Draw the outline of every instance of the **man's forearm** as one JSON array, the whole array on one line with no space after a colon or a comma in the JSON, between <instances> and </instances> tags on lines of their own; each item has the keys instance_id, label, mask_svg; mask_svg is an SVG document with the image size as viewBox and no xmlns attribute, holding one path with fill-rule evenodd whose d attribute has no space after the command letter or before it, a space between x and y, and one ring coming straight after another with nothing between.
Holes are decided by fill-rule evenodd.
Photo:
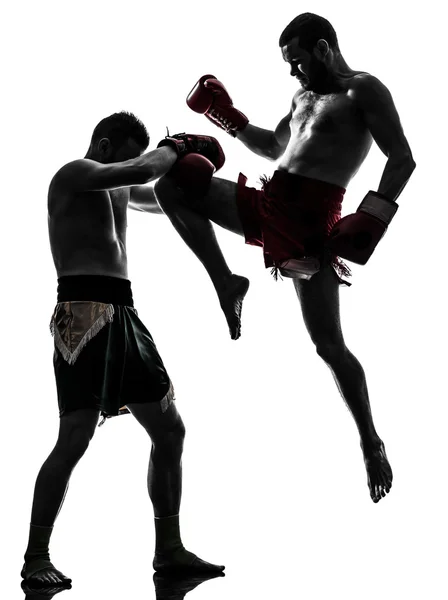
<instances>
[{"instance_id":1,"label":"man's forearm","mask_svg":"<svg viewBox=\"0 0 448 600\"><path fill-rule=\"evenodd\" d=\"M379 185L378 192L393 201L396 201L407 183L411 175L415 168L416 164L412 157L408 157L402 158L396 158L390 157L387 162Z\"/></svg>"},{"instance_id":2,"label":"man's forearm","mask_svg":"<svg viewBox=\"0 0 448 600\"><path fill-rule=\"evenodd\" d=\"M168 146L164 146L147 153L133 160L134 165L140 170L144 178L144 180L140 183L146 183L158 179L168 172L175 163L178 157L176 151L172 148Z\"/></svg>"},{"instance_id":3,"label":"man's forearm","mask_svg":"<svg viewBox=\"0 0 448 600\"><path fill-rule=\"evenodd\" d=\"M248 149L258 155L271 160L276 160L281 155L281 150L273 131L266 130L255 126L249 123L243 130L238 132L236 136Z\"/></svg>"}]
</instances>

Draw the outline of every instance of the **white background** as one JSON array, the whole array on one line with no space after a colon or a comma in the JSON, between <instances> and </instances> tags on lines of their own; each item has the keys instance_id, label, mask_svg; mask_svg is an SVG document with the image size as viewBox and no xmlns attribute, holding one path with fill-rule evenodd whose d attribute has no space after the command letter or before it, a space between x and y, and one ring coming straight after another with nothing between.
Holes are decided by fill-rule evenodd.
<instances>
[{"instance_id":1,"label":"white background","mask_svg":"<svg viewBox=\"0 0 448 600\"><path fill-rule=\"evenodd\" d=\"M149 128L153 149L166 130L206 133L219 137L228 158L220 176L235 180L242 169L253 186L261 173L271 174L275 166L259 158L185 106L185 97L201 74L212 73L225 82L237 106L257 125L272 129L287 112L297 84L282 59L277 40L282 30L299 12L312 11L327 17L336 29L344 57L352 68L370 71L391 89L418 168L399 200L398 215L367 266L353 268L353 287L340 289L345 339L366 370L376 426L385 443L395 476L391 494L376 506L370 501L356 428L323 362L316 355L303 325L291 281L274 282L264 267L261 252L223 230L217 233L232 270L250 277L252 284L243 308L243 338L232 342L212 287L202 267L163 216L130 212L128 234L129 267L138 313L152 333L177 390L178 406L186 425L182 530L186 546L207 560L227 564L227 578L202 584L187 599L262 598L344 599L446 598L446 441L446 207L445 176L446 112L441 80L443 20L430 3L275 2L265 5L240 2L56 2L17 2L1 19L2 25L2 190L2 317L1 438L2 590L9 599L23 597L19 585L35 477L57 438L58 412L52 365L52 340L48 327L56 296L56 280L47 237L46 194L52 174L66 162L85 155L93 128L101 118L121 109L133 111ZM151 563L154 545L152 510L146 491L146 472L150 446L147 436L129 414L112 420L96 432L90 448L73 475L67 499L53 534L52 555L55 564L75 580L67 598L154 598ZM354 211L367 191L377 188L386 159L376 147L347 191L343 214Z\"/></svg>"}]
</instances>

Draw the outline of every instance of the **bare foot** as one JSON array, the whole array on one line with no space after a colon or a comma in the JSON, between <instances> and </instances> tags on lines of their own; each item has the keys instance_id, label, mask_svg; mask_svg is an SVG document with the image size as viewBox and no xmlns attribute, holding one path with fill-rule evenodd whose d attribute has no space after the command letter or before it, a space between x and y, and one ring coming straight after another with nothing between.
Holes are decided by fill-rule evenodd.
<instances>
[{"instance_id":1,"label":"bare foot","mask_svg":"<svg viewBox=\"0 0 448 600\"><path fill-rule=\"evenodd\" d=\"M36 559L24 564L21 575L27 585L28 585L32 588L53 587L63 587L70 586L72 580L68 578L61 572L55 568L49 560L40 559Z\"/></svg>"},{"instance_id":2,"label":"bare foot","mask_svg":"<svg viewBox=\"0 0 448 600\"><path fill-rule=\"evenodd\" d=\"M221 307L225 315L229 328L231 338L235 340L239 338L241 334L241 316L243 300L249 288L250 282L246 277L235 275L231 275L222 289L218 293Z\"/></svg>"},{"instance_id":3,"label":"bare foot","mask_svg":"<svg viewBox=\"0 0 448 600\"><path fill-rule=\"evenodd\" d=\"M164 573L181 572L190 574L201 573L221 573L226 568L221 565L217 565L206 562L199 558L194 554L188 551L182 546L167 553L156 552L153 562L153 569L159 573Z\"/></svg>"},{"instance_id":4,"label":"bare foot","mask_svg":"<svg viewBox=\"0 0 448 600\"><path fill-rule=\"evenodd\" d=\"M381 440L378 445L374 447L362 447L364 456L364 460L367 472L368 483L371 497L374 503L379 502L390 490L392 486L393 475L391 467L386 455L384 444Z\"/></svg>"}]
</instances>

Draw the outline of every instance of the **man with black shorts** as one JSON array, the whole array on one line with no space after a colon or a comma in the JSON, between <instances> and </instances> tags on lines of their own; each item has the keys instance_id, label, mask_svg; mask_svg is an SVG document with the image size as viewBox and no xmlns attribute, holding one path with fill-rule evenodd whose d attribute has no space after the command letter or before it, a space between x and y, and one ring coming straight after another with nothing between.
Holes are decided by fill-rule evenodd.
<instances>
[{"instance_id":1,"label":"man with black shorts","mask_svg":"<svg viewBox=\"0 0 448 600\"><path fill-rule=\"evenodd\" d=\"M58 298L50 325L55 342L54 363L60 415L60 428L56 445L39 472L35 488L29 539L22 576L28 586L68 586L71 580L54 567L49 557L49 542L55 520L63 503L72 471L87 449L101 414L104 419L130 412L146 430L152 442L147 482L155 516L156 548L153 566L157 572L172 572L220 574L225 568L205 562L184 548L180 538L179 523L182 473L181 464L185 428L174 402L174 389L151 335L140 320L134 307L130 282L127 278L126 231L126 212L128 207L141 211L161 213L152 188L146 184L169 172L174 172L183 161L199 153L213 161L212 168L220 168L225 160L222 151L215 138L203 136L178 136L163 141L156 150L142 154L149 144L149 136L143 124L131 113L122 112L103 119L95 128L86 157L67 164L58 171L51 182L48 196L49 234L52 253L58 277Z\"/></svg>"},{"instance_id":2,"label":"man with black shorts","mask_svg":"<svg viewBox=\"0 0 448 600\"><path fill-rule=\"evenodd\" d=\"M340 257L365 264L397 210L396 200L413 172L415 164L390 92L377 78L365 72L352 70L342 56L334 28L325 18L306 12L293 20L282 33L279 42L284 60L290 65L291 73L301 83L288 112L273 132L254 126L243 113L235 108L225 86L213 75L203 75L186 99L189 107L241 141L249 150L271 161L280 160L271 180L264 179L262 190L246 187L246 177L241 173L237 183L213 177L208 193L201 201L193 203L172 180L162 177L155 186L157 199L179 234L204 265L215 288L233 340L240 336L242 302L248 287L248 279L231 272L217 243L211 221L245 238L246 243L262 247L265 264L274 274L292 278L301 305L304 321L318 354L330 368L340 392L355 419L360 435L371 498L376 503L389 492L392 484L392 472L383 443L374 426L363 368L345 344L341 328L339 306L339 284L346 284L350 271ZM377 191L368 193L355 213L341 219L341 205L347 185L357 172L370 150L373 139L388 159Z\"/></svg>"}]
</instances>

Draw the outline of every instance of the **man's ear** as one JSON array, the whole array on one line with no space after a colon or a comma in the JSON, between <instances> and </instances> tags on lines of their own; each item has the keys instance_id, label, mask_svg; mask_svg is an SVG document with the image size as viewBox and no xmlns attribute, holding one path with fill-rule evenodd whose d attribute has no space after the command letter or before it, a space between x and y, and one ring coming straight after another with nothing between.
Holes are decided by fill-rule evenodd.
<instances>
[{"instance_id":1,"label":"man's ear","mask_svg":"<svg viewBox=\"0 0 448 600\"><path fill-rule=\"evenodd\" d=\"M328 42L324 39L319 39L313 51L316 57L322 60L327 56L330 50L330 48Z\"/></svg>"},{"instance_id":2,"label":"man's ear","mask_svg":"<svg viewBox=\"0 0 448 600\"><path fill-rule=\"evenodd\" d=\"M110 152L111 148L111 143L109 139L107 138L102 138L98 143L98 147L99 151L102 155L106 155Z\"/></svg>"}]
</instances>

